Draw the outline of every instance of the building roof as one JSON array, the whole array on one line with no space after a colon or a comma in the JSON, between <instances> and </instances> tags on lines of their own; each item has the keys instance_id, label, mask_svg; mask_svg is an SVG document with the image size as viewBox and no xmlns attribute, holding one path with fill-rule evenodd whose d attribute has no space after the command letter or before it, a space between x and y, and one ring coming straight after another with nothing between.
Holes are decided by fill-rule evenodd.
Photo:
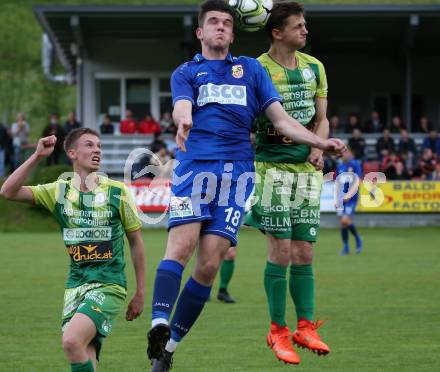
<instances>
[{"instance_id":1,"label":"building roof","mask_svg":"<svg viewBox=\"0 0 440 372\"><path fill-rule=\"evenodd\" d=\"M357 53L362 51L379 52L395 52L400 53L406 48L411 47L415 53L439 56L440 34L440 4L418 5L365 4L333 5L311 4L306 6L307 16L313 50ZM134 6L79 6L34 6L33 10L44 31L49 37L55 47L59 60L67 71L74 73L76 68L76 59L80 51L87 53L87 41L91 38L104 37L122 39L169 39L182 38L185 33L183 18L191 19L195 28L198 6L158 6L154 5ZM245 42L255 41L255 33L240 32L239 40Z\"/></svg>"}]
</instances>

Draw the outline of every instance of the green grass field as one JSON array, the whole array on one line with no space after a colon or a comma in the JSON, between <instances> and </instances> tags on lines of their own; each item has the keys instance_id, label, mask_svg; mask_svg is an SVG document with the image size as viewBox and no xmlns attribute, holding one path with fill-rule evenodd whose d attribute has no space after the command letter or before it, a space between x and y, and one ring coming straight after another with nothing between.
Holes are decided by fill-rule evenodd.
<instances>
[{"instance_id":1,"label":"green grass field","mask_svg":"<svg viewBox=\"0 0 440 372\"><path fill-rule=\"evenodd\" d=\"M265 343L268 321L262 282L262 273L265 262L265 241L262 235L252 230L242 230L235 274L230 290L239 302L234 305L224 305L213 299L206 307L201 317L177 351L173 371L201 371L205 372L238 371L407 371L436 371L440 363L440 270L438 228L420 229L364 229L365 253L360 256L339 257L339 234L337 230L324 230L316 249L315 270L317 281L317 317L328 321L319 332L333 350L329 357L318 357L303 350L299 351L302 361L301 366L292 366L277 362ZM1 265L0 276L0 371L9 371L68 371L69 367L61 349L59 326L64 283L68 262L59 233L1 233L0 238ZM154 271L161 257L166 236L163 230L144 231L148 271L146 308L142 318L128 324L121 315L104 347L99 371L148 371L145 350ZM289 301L288 310L290 325L294 326L294 309ZM130 283L133 283L133 269L127 264Z\"/></svg>"}]
</instances>

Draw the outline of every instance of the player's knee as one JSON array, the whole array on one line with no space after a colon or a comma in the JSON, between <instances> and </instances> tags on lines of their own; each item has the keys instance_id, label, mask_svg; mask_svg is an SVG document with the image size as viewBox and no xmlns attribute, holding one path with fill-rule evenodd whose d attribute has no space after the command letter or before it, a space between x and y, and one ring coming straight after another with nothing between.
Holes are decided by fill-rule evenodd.
<instances>
[{"instance_id":1,"label":"player's knee","mask_svg":"<svg viewBox=\"0 0 440 372\"><path fill-rule=\"evenodd\" d=\"M173 244L173 246L168 246L165 255L165 259L168 259L180 262L186 264L189 260L192 254L193 250L192 242L184 240L183 240L176 244Z\"/></svg>"},{"instance_id":2,"label":"player's knee","mask_svg":"<svg viewBox=\"0 0 440 372\"><path fill-rule=\"evenodd\" d=\"M216 276L219 267L218 263L217 263L213 261L209 261L197 265L196 272L198 277L205 283L209 283L213 282Z\"/></svg>"},{"instance_id":3,"label":"player's knee","mask_svg":"<svg viewBox=\"0 0 440 372\"><path fill-rule=\"evenodd\" d=\"M227 252L224 258L225 260L230 261L234 260L236 256L236 249L235 247L231 247Z\"/></svg>"},{"instance_id":4,"label":"player's knee","mask_svg":"<svg viewBox=\"0 0 440 372\"><path fill-rule=\"evenodd\" d=\"M313 258L311 255L301 254L293 256L292 259L292 264L297 265L308 265L312 264L313 260Z\"/></svg>"},{"instance_id":5,"label":"player's knee","mask_svg":"<svg viewBox=\"0 0 440 372\"><path fill-rule=\"evenodd\" d=\"M71 356L78 353L80 350L82 346L82 344L78 338L72 335L68 335L64 334L62 340L63 348L67 355Z\"/></svg>"},{"instance_id":6,"label":"player's knee","mask_svg":"<svg viewBox=\"0 0 440 372\"><path fill-rule=\"evenodd\" d=\"M288 243L283 241L278 241L279 244L273 244L269 246L268 257L269 262L271 262L282 266L286 266L289 264L290 260L290 240Z\"/></svg>"},{"instance_id":7,"label":"player's knee","mask_svg":"<svg viewBox=\"0 0 440 372\"><path fill-rule=\"evenodd\" d=\"M291 260L293 264L301 265L305 265L312 264L313 258L313 248L312 243L308 242L296 242L294 248L292 249Z\"/></svg>"},{"instance_id":8,"label":"player's knee","mask_svg":"<svg viewBox=\"0 0 440 372\"><path fill-rule=\"evenodd\" d=\"M208 262L203 265L203 270L206 274L206 275L211 277L215 277L216 274L219 266L218 265L217 263L210 261L212 262Z\"/></svg>"},{"instance_id":9,"label":"player's knee","mask_svg":"<svg viewBox=\"0 0 440 372\"><path fill-rule=\"evenodd\" d=\"M276 251L274 252L270 252L268 256L268 261L275 264L283 266L288 266L288 265L290 261L290 256L288 251Z\"/></svg>"},{"instance_id":10,"label":"player's knee","mask_svg":"<svg viewBox=\"0 0 440 372\"><path fill-rule=\"evenodd\" d=\"M340 223L341 221L341 226L344 228L348 227L348 226L350 223L349 218L345 216L341 218Z\"/></svg>"},{"instance_id":11,"label":"player's knee","mask_svg":"<svg viewBox=\"0 0 440 372\"><path fill-rule=\"evenodd\" d=\"M301 264L305 265L312 264L313 259L313 255L310 249L306 251L302 251L299 257L300 263Z\"/></svg>"}]
</instances>

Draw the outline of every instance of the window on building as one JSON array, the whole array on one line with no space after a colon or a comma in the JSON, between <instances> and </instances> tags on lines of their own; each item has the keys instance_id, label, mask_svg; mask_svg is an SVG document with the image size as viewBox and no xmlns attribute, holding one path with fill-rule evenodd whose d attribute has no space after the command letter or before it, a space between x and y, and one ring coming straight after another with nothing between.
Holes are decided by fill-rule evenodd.
<instances>
[{"instance_id":1,"label":"window on building","mask_svg":"<svg viewBox=\"0 0 440 372\"><path fill-rule=\"evenodd\" d=\"M97 90L97 95L98 121L101 123L105 114L109 114L112 121L119 121L121 114L121 83L120 79L104 79L102 80L97 80L96 88Z\"/></svg>"},{"instance_id":2,"label":"window on building","mask_svg":"<svg viewBox=\"0 0 440 372\"><path fill-rule=\"evenodd\" d=\"M142 120L147 113L151 114L151 83L150 79L126 79L126 109L130 109L137 120Z\"/></svg>"}]
</instances>

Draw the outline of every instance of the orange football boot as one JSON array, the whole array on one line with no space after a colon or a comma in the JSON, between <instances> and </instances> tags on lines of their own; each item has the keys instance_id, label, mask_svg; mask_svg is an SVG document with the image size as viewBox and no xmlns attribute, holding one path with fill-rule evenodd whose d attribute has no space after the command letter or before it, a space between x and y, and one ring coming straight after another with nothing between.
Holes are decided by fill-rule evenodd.
<instances>
[{"instance_id":1,"label":"orange football boot","mask_svg":"<svg viewBox=\"0 0 440 372\"><path fill-rule=\"evenodd\" d=\"M269 333L267 337L267 343L277 358L281 361L291 364L299 364L301 360L293 348L290 338L291 334L287 326L282 327L272 321L271 326Z\"/></svg>"},{"instance_id":2,"label":"orange football boot","mask_svg":"<svg viewBox=\"0 0 440 372\"><path fill-rule=\"evenodd\" d=\"M330 353L330 349L321 339L316 330L325 322L320 320L319 320L314 323L306 319L300 319L298 322L298 326L292 337L293 342L300 347L307 348L313 352L319 355L326 355Z\"/></svg>"}]
</instances>

